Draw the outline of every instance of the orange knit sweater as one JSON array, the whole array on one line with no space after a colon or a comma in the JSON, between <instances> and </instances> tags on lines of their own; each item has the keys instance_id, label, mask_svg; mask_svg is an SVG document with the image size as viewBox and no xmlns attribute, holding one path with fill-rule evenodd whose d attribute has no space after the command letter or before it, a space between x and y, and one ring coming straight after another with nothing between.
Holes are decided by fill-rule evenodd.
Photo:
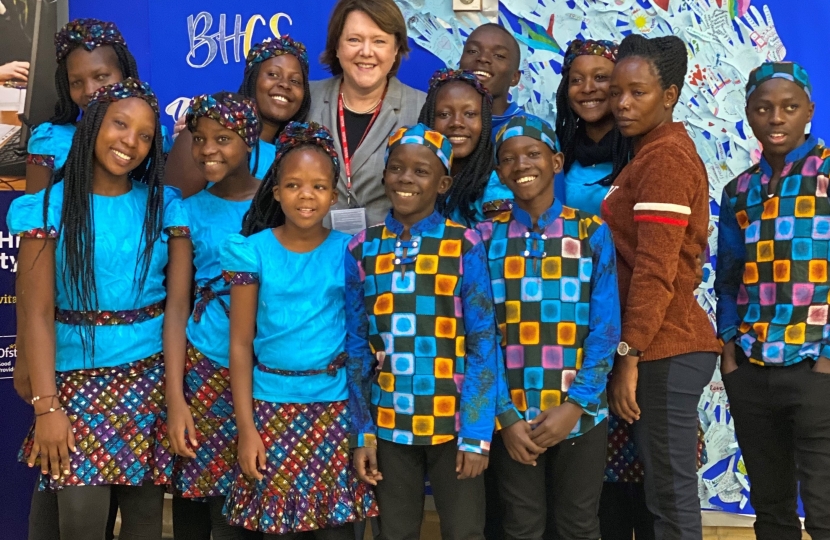
<instances>
[{"instance_id":1,"label":"orange knit sweater","mask_svg":"<svg viewBox=\"0 0 830 540\"><path fill-rule=\"evenodd\" d=\"M669 123L656 128L641 139L635 146L635 156L616 179L602 205L602 216L611 229L617 250L618 274L622 315L622 340L643 353L642 361L655 360L692 352L720 352L721 348L709 319L694 297L696 282L697 256L704 251L707 241L709 218L707 173L682 123Z\"/></svg>"}]
</instances>

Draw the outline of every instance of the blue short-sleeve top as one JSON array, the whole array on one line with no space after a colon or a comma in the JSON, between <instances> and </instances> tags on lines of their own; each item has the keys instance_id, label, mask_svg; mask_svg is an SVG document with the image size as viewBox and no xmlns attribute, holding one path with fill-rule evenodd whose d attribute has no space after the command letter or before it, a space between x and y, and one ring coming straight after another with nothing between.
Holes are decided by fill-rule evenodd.
<instances>
[{"instance_id":1,"label":"blue short-sleeve top","mask_svg":"<svg viewBox=\"0 0 830 540\"><path fill-rule=\"evenodd\" d=\"M221 255L222 267L233 283L259 282L256 330L253 346L257 362L269 369L300 371L324 369L345 349L345 281L344 258L350 236L333 230L322 244L308 253L296 253L284 248L270 228L250 236L232 235L226 239ZM325 373L299 376L271 373L255 367L253 377L253 398L278 403L305 403L347 400L346 374L344 369L338 369L334 376Z\"/></svg>"},{"instance_id":2,"label":"blue short-sleeve top","mask_svg":"<svg viewBox=\"0 0 830 540\"><path fill-rule=\"evenodd\" d=\"M223 243L229 235L239 233L244 215L250 207L251 200L231 201L215 196L206 189L182 201L190 224L190 235L193 246L193 259L197 292L193 312L188 321L186 331L188 339L197 349L211 360L224 367L229 367L228 349L229 321L227 311L230 301L229 293L230 287L222 277L222 268L220 262L220 251Z\"/></svg>"},{"instance_id":3,"label":"blue short-sleeve top","mask_svg":"<svg viewBox=\"0 0 830 540\"><path fill-rule=\"evenodd\" d=\"M182 206L181 194L174 188L164 187L163 231L153 248L149 270L142 290L138 287L143 266L138 260L144 246L143 228L149 188L144 184L134 181L130 192L117 196L92 195L95 282L97 291L97 311L117 312L137 310L158 304L165 299L164 270L168 260L167 244L172 230L188 228L187 215ZM146 358L162 351L163 314L129 324L109 324L95 327L91 350L87 348L90 327L56 321L56 371L67 371L95 367L113 367ZM31 237L57 238L55 260L55 303L57 310L83 310L70 285L63 281L65 258L61 222L65 182L53 185L48 203L46 224L43 219L43 209L46 190L21 196L13 201L7 216L7 224L11 233Z\"/></svg>"}]
</instances>

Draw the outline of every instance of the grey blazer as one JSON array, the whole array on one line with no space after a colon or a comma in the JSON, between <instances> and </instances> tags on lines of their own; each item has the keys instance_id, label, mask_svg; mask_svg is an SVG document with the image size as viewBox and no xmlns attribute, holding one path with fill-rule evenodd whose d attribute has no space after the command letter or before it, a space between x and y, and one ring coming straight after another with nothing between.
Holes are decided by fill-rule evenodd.
<instances>
[{"instance_id":1,"label":"grey blazer","mask_svg":"<svg viewBox=\"0 0 830 540\"><path fill-rule=\"evenodd\" d=\"M384 167L384 157L388 138L401 126L415 125L426 98L426 93L402 84L395 76L389 79L387 92L379 115L363 142L351 156L352 186L352 196L351 207L365 207L368 226L383 222L391 205L385 194L381 180ZM342 162L342 153L337 118L337 106L341 75L324 80L310 82L311 106L308 119L319 123L329 128L334 138L337 152L341 160L341 170L338 184L339 200L333 209L347 208L346 174Z\"/></svg>"}]
</instances>

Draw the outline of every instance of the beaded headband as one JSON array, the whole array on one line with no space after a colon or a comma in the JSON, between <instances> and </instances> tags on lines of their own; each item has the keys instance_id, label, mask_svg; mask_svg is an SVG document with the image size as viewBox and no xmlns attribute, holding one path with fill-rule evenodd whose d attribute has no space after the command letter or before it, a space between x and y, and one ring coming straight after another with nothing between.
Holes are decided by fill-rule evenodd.
<instances>
[{"instance_id":1,"label":"beaded headband","mask_svg":"<svg viewBox=\"0 0 830 540\"><path fill-rule=\"evenodd\" d=\"M238 134L245 142L248 147L252 148L256 145L260 131L260 125L256 107L253 101L247 98L235 99L231 93L222 92L219 99L211 95L200 95L193 98L186 112L186 123L190 131L195 131L198 119L204 117L214 120L224 127Z\"/></svg>"},{"instance_id":2,"label":"beaded headband","mask_svg":"<svg viewBox=\"0 0 830 540\"><path fill-rule=\"evenodd\" d=\"M563 72L568 70L576 57L580 56L589 55L599 56L607 59L615 63L617 62L618 45L611 41L607 40L593 40L589 39L584 41L575 38L570 44L565 54L562 69Z\"/></svg>"},{"instance_id":3,"label":"beaded headband","mask_svg":"<svg viewBox=\"0 0 830 540\"><path fill-rule=\"evenodd\" d=\"M432 76L429 82L429 90L431 91L439 88L448 82L459 81L464 82L472 86L492 104L493 98L489 91L482 85L478 78L474 75L472 71L462 70L456 70L449 68L443 68L436 71Z\"/></svg>"},{"instance_id":4,"label":"beaded headband","mask_svg":"<svg viewBox=\"0 0 830 540\"><path fill-rule=\"evenodd\" d=\"M384 162L388 162L389 157L393 150L399 146L406 144L416 144L424 146L431 150L440 160L448 172L451 170L452 160L452 145L447 137L438 132L431 129L425 125L420 123L410 127L400 127L389 139Z\"/></svg>"},{"instance_id":5,"label":"beaded headband","mask_svg":"<svg viewBox=\"0 0 830 540\"><path fill-rule=\"evenodd\" d=\"M314 145L323 149L329 156L334 164L335 172L335 182L339 177L340 170L339 159L335 147L333 137L327 128L315 122L289 122L283 130L275 143L276 149L274 164L278 163L291 149L307 144Z\"/></svg>"},{"instance_id":6,"label":"beaded headband","mask_svg":"<svg viewBox=\"0 0 830 540\"><path fill-rule=\"evenodd\" d=\"M746 99L748 100L751 94L765 82L777 78L784 79L794 83L803 89L807 93L808 99L812 100L812 87L808 74L800 64L793 62L765 62L751 72L748 78L746 88Z\"/></svg>"},{"instance_id":7,"label":"beaded headband","mask_svg":"<svg viewBox=\"0 0 830 540\"><path fill-rule=\"evenodd\" d=\"M287 34L276 39L268 38L252 46L247 55L246 60L246 69L250 69L254 64L262 62L270 58L286 54L290 54L296 57L300 62L305 72L308 72L309 64L307 53L304 44L294 40Z\"/></svg>"},{"instance_id":8,"label":"beaded headband","mask_svg":"<svg viewBox=\"0 0 830 540\"><path fill-rule=\"evenodd\" d=\"M150 105L156 115L159 115L159 109L157 97L148 84L137 79L131 78L127 78L120 82L101 87L92 96L89 103L90 108L95 103L105 103L118 101L133 97L140 98Z\"/></svg>"},{"instance_id":9,"label":"beaded headband","mask_svg":"<svg viewBox=\"0 0 830 540\"><path fill-rule=\"evenodd\" d=\"M84 47L88 52L100 46L120 44L126 47L126 42L114 22L103 21L95 19L76 19L63 26L60 31L56 33L54 41L55 45L57 62L61 62L71 51L80 46Z\"/></svg>"},{"instance_id":10,"label":"beaded headband","mask_svg":"<svg viewBox=\"0 0 830 540\"><path fill-rule=\"evenodd\" d=\"M559 145L556 136L555 130L544 120L538 117L531 115L525 115L523 116L515 116L506 124L501 128L497 135L495 145L495 159L497 164L499 163L498 156L498 150L504 142L511 138L519 136L526 136L540 141L547 145L554 153L560 152Z\"/></svg>"}]
</instances>

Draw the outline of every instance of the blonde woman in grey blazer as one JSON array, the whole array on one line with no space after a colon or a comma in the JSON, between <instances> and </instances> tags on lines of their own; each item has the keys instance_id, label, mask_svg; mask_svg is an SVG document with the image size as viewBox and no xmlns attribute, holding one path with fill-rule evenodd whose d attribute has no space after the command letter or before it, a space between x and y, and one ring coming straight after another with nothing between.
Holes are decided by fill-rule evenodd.
<instances>
[{"instance_id":1,"label":"blonde woman in grey blazer","mask_svg":"<svg viewBox=\"0 0 830 540\"><path fill-rule=\"evenodd\" d=\"M329 127L342 165L338 186L339 199L332 211L350 208L365 208L367 227L383 222L391 206L381 183L387 139L398 127L416 124L426 97L425 93L405 85L395 77L402 56L408 52L406 28L401 12L392 0L341 0L336 4L329 21L326 47L320 61L327 66L334 76L326 80L310 82L311 106L308 119ZM341 130L355 134L351 120L365 123L374 118L362 137L347 137L351 172L351 189L349 193ZM341 102L346 120L344 127L338 120Z\"/></svg>"}]
</instances>

